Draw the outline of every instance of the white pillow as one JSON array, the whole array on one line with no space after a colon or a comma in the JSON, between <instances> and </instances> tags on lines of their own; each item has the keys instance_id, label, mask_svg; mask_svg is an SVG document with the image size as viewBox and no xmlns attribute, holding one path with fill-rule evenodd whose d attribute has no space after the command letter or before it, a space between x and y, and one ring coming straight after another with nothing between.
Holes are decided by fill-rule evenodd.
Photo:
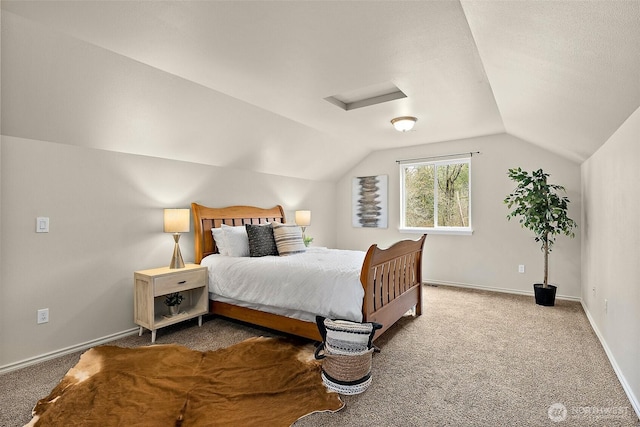
<instances>
[{"instance_id":1,"label":"white pillow","mask_svg":"<svg viewBox=\"0 0 640 427\"><path fill-rule=\"evenodd\" d=\"M237 257L248 257L250 254L248 237L245 226L228 226L222 223L221 227L223 231L226 255Z\"/></svg>"},{"instance_id":2,"label":"white pillow","mask_svg":"<svg viewBox=\"0 0 640 427\"><path fill-rule=\"evenodd\" d=\"M217 248L220 255L228 255L225 242L224 235L222 228L212 228L211 230Z\"/></svg>"},{"instance_id":3,"label":"white pillow","mask_svg":"<svg viewBox=\"0 0 640 427\"><path fill-rule=\"evenodd\" d=\"M282 256L291 255L307 251L303 241L301 227L294 224L283 224L274 222L272 225L274 237L279 255Z\"/></svg>"}]
</instances>

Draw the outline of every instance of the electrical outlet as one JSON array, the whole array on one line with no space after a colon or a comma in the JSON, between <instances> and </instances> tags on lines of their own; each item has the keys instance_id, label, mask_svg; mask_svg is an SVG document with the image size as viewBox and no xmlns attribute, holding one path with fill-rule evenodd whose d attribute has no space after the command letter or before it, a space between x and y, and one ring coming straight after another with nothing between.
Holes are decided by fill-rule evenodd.
<instances>
[{"instance_id":1,"label":"electrical outlet","mask_svg":"<svg viewBox=\"0 0 640 427\"><path fill-rule=\"evenodd\" d=\"M45 309L41 309L37 310L37 323L40 324L49 322L49 310L50 309L46 308Z\"/></svg>"},{"instance_id":2,"label":"electrical outlet","mask_svg":"<svg viewBox=\"0 0 640 427\"><path fill-rule=\"evenodd\" d=\"M606 298L604 301L604 309L606 315L608 312L608 301Z\"/></svg>"},{"instance_id":3,"label":"electrical outlet","mask_svg":"<svg viewBox=\"0 0 640 427\"><path fill-rule=\"evenodd\" d=\"M521 273L525 273L525 265L522 264L518 266L518 272Z\"/></svg>"}]
</instances>

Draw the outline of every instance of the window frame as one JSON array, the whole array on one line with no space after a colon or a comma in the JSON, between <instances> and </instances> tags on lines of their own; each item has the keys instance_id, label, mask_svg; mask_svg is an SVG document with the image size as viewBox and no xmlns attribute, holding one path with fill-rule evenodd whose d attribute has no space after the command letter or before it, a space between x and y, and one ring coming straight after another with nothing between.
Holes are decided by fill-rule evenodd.
<instances>
[{"instance_id":1,"label":"window frame","mask_svg":"<svg viewBox=\"0 0 640 427\"><path fill-rule=\"evenodd\" d=\"M472 167L471 156L465 156L439 160L417 160L403 161L399 162L400 188L400 221L399 232L404 233L419 233L451 235L469 235L473 234L472 219ZM437 224L438 206L438 194L437 167L449 164L459 164L465 162L468 166L469 214L469 224L465 227L436 226L432 227L407 227L405 223L406 219L405 212L406 203L405 198L405 171L407 167L416 167L429 166L433 165L436 169L434 172L434 223Z\"/></svg>"}]
</instances>

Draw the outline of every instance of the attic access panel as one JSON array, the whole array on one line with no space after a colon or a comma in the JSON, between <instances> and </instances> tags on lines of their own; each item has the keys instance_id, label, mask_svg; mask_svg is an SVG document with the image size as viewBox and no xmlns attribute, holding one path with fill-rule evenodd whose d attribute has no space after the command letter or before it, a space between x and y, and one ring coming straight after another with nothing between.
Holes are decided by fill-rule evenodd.
<instances>
[{"instance_id":1,"label":"attic access panel","mask_svg":"<svg viewBox=\"0 0 640 427\"><path fill-rule=\"evenodd\" d=\"M406 98L408 96L394 85L390 83L383 83L383 84L355 90L323 98L327 101L346 111L378 104L398 99Z\"/></svg>"}]
</instances>

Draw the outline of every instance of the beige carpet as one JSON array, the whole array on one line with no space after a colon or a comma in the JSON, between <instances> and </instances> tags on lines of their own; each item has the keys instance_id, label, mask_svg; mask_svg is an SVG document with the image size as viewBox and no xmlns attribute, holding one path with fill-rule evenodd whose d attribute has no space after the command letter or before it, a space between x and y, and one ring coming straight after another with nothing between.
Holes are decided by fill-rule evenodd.
<instances>
[{"instance_id":1,"label":"beige carpet","mask_svg":"<svg viewBox=\"0 0 640 427\"><path fill-rule=\"evenodd\" d=\"M362 395L342 397L347 406L336 414L313 414L296 422L295 426L639 426L639 421L618 380L579 303L558 300L556 307L535 306L532 297L528 297L439 286L425 288L424 314L419 319L405 318L375 343L383 350L373 358L372 386ZM0 426L18 426L29 422L33 405L48 393L79 359L75 354L0 376ZM255 335L265 335L265 331L215 318L208 318L200 329L194 321L158 332L157 343L178 343L196 350L208 350L226 347ZM123 346L149 345L150 336L148 332L142 337L132 336L112 343ZM553 417L565 418L560 422L551 421L549 409Z\"/></svg>"}]
</instances>

